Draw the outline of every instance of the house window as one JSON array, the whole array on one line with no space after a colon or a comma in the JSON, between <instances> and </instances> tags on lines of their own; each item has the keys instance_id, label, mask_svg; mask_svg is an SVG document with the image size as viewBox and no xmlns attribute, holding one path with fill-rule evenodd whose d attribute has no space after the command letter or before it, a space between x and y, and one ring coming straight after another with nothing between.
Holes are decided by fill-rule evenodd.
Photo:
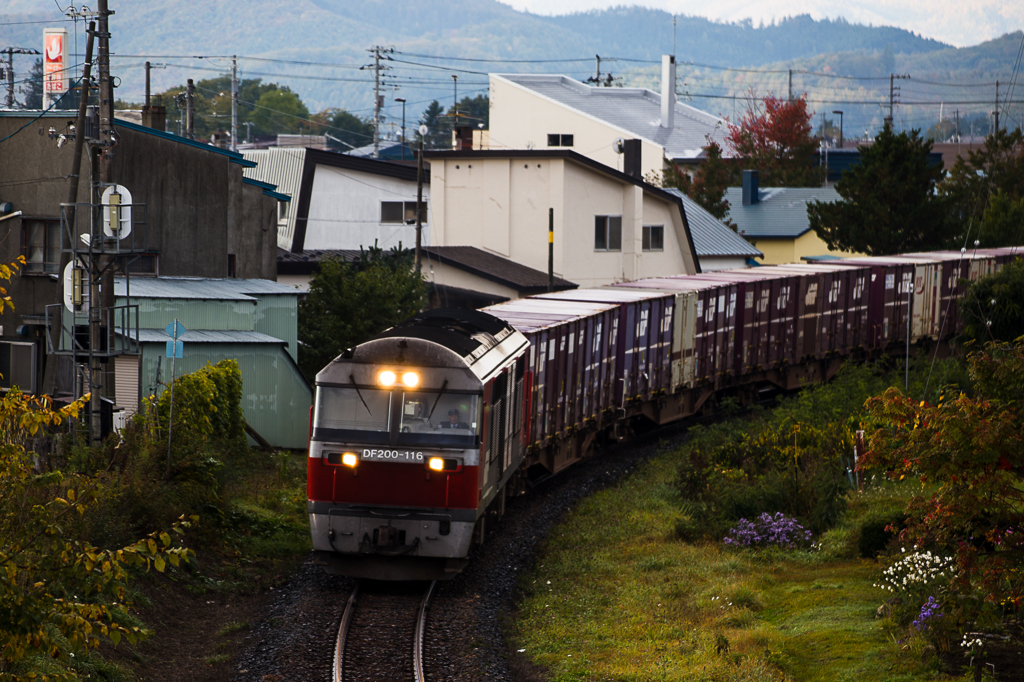
<instances>
[{"instance_id":1,"label":"house window","mask_svg":"<svg viewBox=\"0 0 1024 682\"><path fill-rule=\"evenodd\" d=\"M548 147L572 147L574 143L574 136L571 134L548 134Z\"/></svg>"},{"instance_id":2,"label":"house window","mask_svg":"<svg viewBox=\"0 0 1024 682\"><path fill-rule=\"evenodd\" d=\"M28 342L14 342L5 340L0 342L0 386L0 390L8 390L15 386L19 387L24 393L32 393L36 392L35 378L36 356L36 347L34 343Z\"/></svg>"},{"instance_id":3,"label":"house window","mask_svg":"<svg viewBox=\"0 0 1024 682\"><path fill-rule=\"evenodd\" d=\"M642 237L642 250L647 251L662 251L664 248L664 225L644 225Z\"/></svg>"},{"instance_id":4,"label":"house window","mask_svg":"<svg viewBox=\"0 0 1024 682\"><path fill-rule=\"evenodd\" d=\"M61 243L60 224L58 220L37 219L23 219L22 228L23 232L22 253L26 259L24 273L57 273L59 268Z\"/></svg>"},{"instance_id":5,"label":"house window","mask_svg":"<svg viewBox=\"0 0 1024 682\"><path fill-rule=\"evenodd\" d=\"M621 216L595 216L595 245L594 247L596 251L621 251L621 225L622 221Z\"/></svg>"},{"instance_id":6,"label":"house window","mask_svg":"<svg viewBox=\"0 0 1024 682\"><path fill-rule=\"evenodd\" d=\"M132 256L127 263L127 272L132 276L158 276L158 255L149 253Z\"/></svg>"},{"instance_id":7,"label":"house window","mask_svg":"<svg viewBox=\"0 0 1024 682\"><path fill-rule=\"evenodd\" d=\"M383 201L381 204L381 223L412 224L416 222L416 201ZM425 200L422 204L422 221L425 225L427 221L427 203Z\"/></svg>"}]
</instances>

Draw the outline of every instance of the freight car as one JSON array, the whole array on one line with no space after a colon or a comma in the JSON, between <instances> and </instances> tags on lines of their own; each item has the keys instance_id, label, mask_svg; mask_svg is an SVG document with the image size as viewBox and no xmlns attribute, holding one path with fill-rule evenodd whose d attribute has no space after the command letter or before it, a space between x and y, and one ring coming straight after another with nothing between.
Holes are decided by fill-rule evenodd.
<instances>
[{"instance_id":1,"label":"freight car","mask_svg":"<svg viewBox=\"0 0 1024 682\"><path fill-rule=\"evenodd\" d=\"M591 453L598 443L627 438L636 424L664 424L713 409L717 399L727 393L749 403L770 388L792 389L831 377L848 357L869 357L943 342L962 330L957 305L969 280L995 272L1016 256L1017 249L993 249L970 254L942 252L837 260L638 280L596 288L545 294L476 310L436 310L423 313L342 354L317 375L315 403L311 411L308 468L308 508L316 560L330 572L392 580L450 578L465 566L471 545L483 539L487 519L501 516L508 497L524 489L526 481L557 472Z\"/></svg>"}]
</instances>

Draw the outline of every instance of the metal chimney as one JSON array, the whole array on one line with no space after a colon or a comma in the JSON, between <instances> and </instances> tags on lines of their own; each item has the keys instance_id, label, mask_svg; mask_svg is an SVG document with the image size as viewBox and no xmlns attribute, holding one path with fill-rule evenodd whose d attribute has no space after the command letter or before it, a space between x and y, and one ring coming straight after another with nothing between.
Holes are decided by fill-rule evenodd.
<instances>
[{"instance_id":1,"label":"metal chimney","mask_svg":"<svg viewBox=\"0 0 1024 682\"><path fill-rule=\"evenodd\" d=\"M674 125L674 114L676 98L675 86L676 80L676 64L674 55L663 55L662 63L661 94L661 127L671 129Z\"/></svg>"},{"instance_id":2,"label":"metal chimney","mask_svg":"<svg viewBox=\"0 0 1024 682\"><path fill-rule=\"evenodd\" d=\"M742 205L747 206L759 203L759 174L757 170L742 170Z\"/></svg>"}]
</instances>

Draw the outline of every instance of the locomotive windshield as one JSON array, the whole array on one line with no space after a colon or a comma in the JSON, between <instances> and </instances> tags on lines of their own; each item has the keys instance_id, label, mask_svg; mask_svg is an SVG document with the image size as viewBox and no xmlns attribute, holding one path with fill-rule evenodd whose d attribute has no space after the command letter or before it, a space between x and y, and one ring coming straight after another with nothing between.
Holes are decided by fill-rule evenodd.
<instances>
[{"instance_id":1,"label":"locomotive windshield","mask_svg":"<svg viewBox=\"0 0 1024 682\"><path fill-rule=\"evenodd\" d=\"M446 446L468 448L478 447L480 424L480 394L430 391L383 390L374 388L318 387L314 437L321 440L412 446Z\"/></svg>"}]
</instances>

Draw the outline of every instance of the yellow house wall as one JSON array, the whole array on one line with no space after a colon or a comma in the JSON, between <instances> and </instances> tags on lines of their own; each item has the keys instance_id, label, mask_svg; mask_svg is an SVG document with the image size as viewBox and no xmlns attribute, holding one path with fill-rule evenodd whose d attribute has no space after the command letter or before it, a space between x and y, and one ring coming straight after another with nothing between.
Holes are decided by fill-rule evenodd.
<instances>
[{"instance_id":1,"label":"yellow house wall","mask_svg":"<svg viewBox=\"0 0 1024 682\"><path fill-rule=\"evenodd\" d=\"M764 257L760 262L765 265L776 265L788 263L801 262L801 258L805 256L813 256L830 255L840 257L862 257L866 254L834 250L830 250L822 239L812 230L794 239L785 238L777 239L763 238L752 241L753 245L764 253Z\"/></svg>"}]
</instances>

